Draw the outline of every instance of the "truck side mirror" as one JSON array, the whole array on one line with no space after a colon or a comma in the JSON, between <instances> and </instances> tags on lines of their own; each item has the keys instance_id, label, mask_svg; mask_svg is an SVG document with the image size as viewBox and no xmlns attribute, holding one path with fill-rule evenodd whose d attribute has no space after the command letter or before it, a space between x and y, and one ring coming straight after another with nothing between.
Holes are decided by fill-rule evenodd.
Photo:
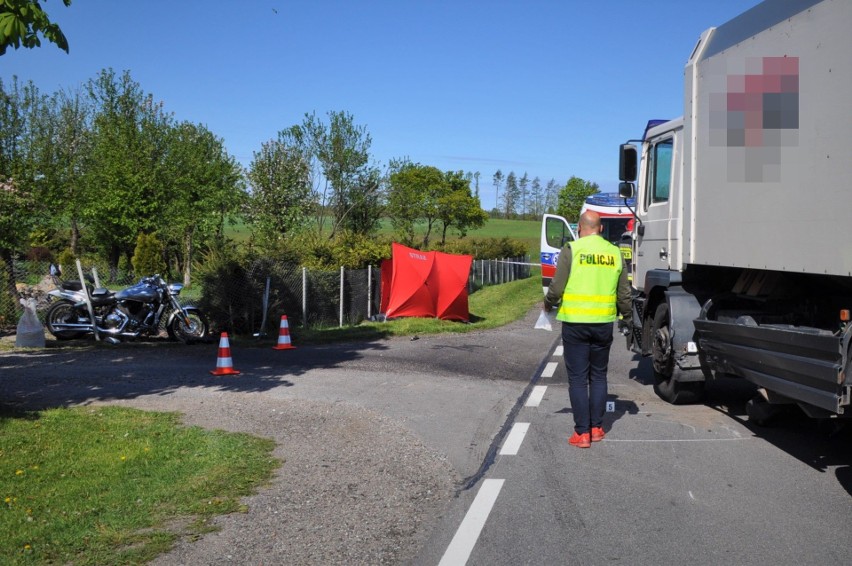
<instances>
[{"instance_id":1,"label":"truck side mirror","mask_svg":"<svg viewBox=\"0 0 852 566\"><path fill-rule=\"evenodd\" d=\"M621 144L619 151L619 180L625 182L632 182L636 180L637 175L638 155L636 147L631 144Z\"/></svg>"},{"instance_id":2,"label":"truck side mirror","mask_svg":"<svg viewBox=\"0 0 852 566\"><path fill-rule=\"evenodd\" d=\"M620 182L618 188L618 192L620 197L626 199L632 199L635 195L635 191L634 186L632 182Z\"/></svg>"}]
</instances>

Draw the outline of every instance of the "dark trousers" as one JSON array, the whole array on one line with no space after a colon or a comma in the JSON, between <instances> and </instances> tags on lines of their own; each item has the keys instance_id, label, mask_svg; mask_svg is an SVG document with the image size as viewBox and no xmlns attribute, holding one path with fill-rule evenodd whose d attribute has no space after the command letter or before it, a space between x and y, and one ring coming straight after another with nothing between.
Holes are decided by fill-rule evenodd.
<instances>
[{"instance_id":1,"label":"dark trousers","mask_svg":"<svg viewBox=\"0 0 852 566\"><path fill-rule=\"evenodd\" d=\"M586 324L562 323L562 334L564 358L569 381L569 394L575 425L575 431L579 434L590 432L590 427L602 427L607 395L607 371L610 348L613 340L613 323Z\"/></svg>"}]
</instances>

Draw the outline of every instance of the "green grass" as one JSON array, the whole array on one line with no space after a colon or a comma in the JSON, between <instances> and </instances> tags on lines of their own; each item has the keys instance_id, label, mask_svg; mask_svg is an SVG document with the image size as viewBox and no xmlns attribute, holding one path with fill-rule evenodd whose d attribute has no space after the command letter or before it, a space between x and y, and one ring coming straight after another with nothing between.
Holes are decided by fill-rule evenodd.
<instances>
[{"instance_id":1,"label":"green grass","mask_svg":"<svg viewBox=\"0 0 852 566\"><path fill-rule=\"evenodd\" d=\"M345 340L357 340L378 339L391 336L404 336L449 333L461 333L491 329L504 325L524 317L529 310L543 299L540 272L533 268L531 277L505 284L486 287L470 295L469 300L470 323L447 321L431 318L404 318L382 322L363 322L357 326L351 327L318 329L290 328L293 343L321 343Z\"/></svg>"},{"instance_id":2,"label":"green grass","mask_svg":"<svg viewBox=\"0 0 852 566\"><path fill-rule=\"evenodd\" d=\"M279 462L270 456L274 442L246 435L181 426L179 415L110 407L89 407L0 416L0 552L4 564L141 564L168 549L180 535L198 535L211 529L207 521L213 516L242 510L238 499L270 479Z\"/></svg>"},{"instance_id":3,"label":"green grass","mask_svg":"<svg viewBox=\"0 0 852 566\"><path fill-rule=\"evenodd\" d=\"M521 220L489 219L482 228L469 232L467 237L476 238L499 238L506 237L523 241L527 244L528 254L533 262L537 261L540 253L540 244L541 220Z\"/></svg>"},{"instance_id":4,"label":"green grass","mask_svg":"<svg viewBox=\"0 0 852 566\"><path fill-rule=\"evenodd\" d=\"M505 237L521 240L527 243L528 251L531 258L538 258L541 224L540 220L521 220L489 219L482 228L468 232L467 238L501 238ZM226 234L235 241L242 242L248 241L251 233L248 227L243 222L226 228ZM393 231L389 220L383 220L379 233L385 235L391 235ZM425 231L425 224L418 224L415 228L416 233L421 239ZM440 238L440 234L433 231L431 238L434 241ZM454 239L459 238L455 233L448 234L448 239Z\"/></svg>"}]
</instances>

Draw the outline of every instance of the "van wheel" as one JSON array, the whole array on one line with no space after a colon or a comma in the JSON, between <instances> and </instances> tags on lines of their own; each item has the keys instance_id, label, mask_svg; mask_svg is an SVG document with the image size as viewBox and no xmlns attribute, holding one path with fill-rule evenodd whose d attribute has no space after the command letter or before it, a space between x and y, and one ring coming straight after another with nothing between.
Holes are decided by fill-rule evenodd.
<instances>
[{"instance_id":1,"label":"van wheel","mask_svg":"<svg viewBox=\"0 0 852 566\"><path fill-rule=\"evenodd\" d=\"M668 305L664 303L657 307L654 317L652 331L652 362L654 374L654 391L662 399L672 404L688 404L700 402L703 397L705 383L701 381L691 382L681 382L676 380L674 376L674 359L672 347Z\"/></svg>"}]
</instances>

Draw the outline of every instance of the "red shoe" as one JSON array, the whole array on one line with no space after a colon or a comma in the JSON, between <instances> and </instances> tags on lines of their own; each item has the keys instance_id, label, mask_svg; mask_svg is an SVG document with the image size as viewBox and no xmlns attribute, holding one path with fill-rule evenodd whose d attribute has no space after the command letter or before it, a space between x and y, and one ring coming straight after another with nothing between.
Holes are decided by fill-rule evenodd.
<instances>
[{"instance_id":1,"label":"red shoe","mask_svg":"<svg viewBox=\"0 0 852 566\"><path fill-rule=\"evenodd\" d=\"M588 448L591 446L590 433L585 433L579 434L575 432L569 439L568 443L579 448Z\"/></svg>"},{"instance_id":2,"label":"red shoe","mask_svg":"<svg viewBox=\"0 0 852 566\"><path fill-rule=\"evenodd\" d=\"M605 433L602 427L592 427L591 432L591 442L598 442L604 439Z\"/></svg>"}]
</instances>

